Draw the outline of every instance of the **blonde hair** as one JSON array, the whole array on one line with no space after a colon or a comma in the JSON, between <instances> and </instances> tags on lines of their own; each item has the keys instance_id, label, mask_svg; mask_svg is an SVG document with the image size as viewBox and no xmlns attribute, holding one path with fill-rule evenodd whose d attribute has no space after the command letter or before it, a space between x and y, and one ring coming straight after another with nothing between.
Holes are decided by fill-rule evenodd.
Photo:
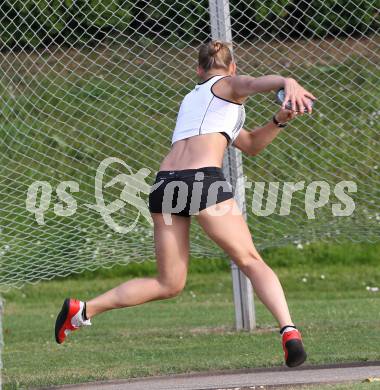
<instances>
[{"instance_id":1,"label":"blonde hair","mask_svg":"<svg viewBox=\"0 0 380 390\"><path fill-rule=\"evenodd\" d=\"M202 44L199 50L198 61L199 66L206 72L214 68L220 69L221 68L227 70L232 61L233 61L232 54L229 48L228 43L222 41L216 40L212 40L207 43Z\"/></svg>"}]
</instances>

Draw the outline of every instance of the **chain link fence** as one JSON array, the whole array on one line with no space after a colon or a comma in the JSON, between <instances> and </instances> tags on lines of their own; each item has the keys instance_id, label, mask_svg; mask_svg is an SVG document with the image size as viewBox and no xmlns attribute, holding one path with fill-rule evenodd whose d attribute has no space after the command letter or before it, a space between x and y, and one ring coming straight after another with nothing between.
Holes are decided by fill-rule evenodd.
<instances>
[{"instance_id":1,"label":"chain link fence","mask_svg":"<svg viewBox=\"0 0 380 390\"><path fill-rule=\"evenodd\" d=\"M66 2L55 5L47 1L3 2L0 9L4 29L0 36L0 133L0 285L2 290L41 280L130 262L153 259L152 229L147 217L120 197L126 182L123 175L115 185L104 186L118 175L134 174L143 168L150 169L145 181L150 185L162 159L169 150L171 137L181 99L196 83L197 50L200 44L210 38L208 1L176 1L168 3L156 1L109 1ZM248 223L258 249L289 244L303 246L312 241L323 239L373 241L379 238L379 92L379 12L374 1L281 1L230 1L232 36L238 73L251 75L278 74L295 78L318 98L313 115L295 119L266 150L256 157L243 157L243 171L247 181L246 196ZM252 129L269 121L278 108L273 93L254 96L246 103L247 118L245 128ZM202 258L224 256L223 252L204 236L197 224L193 222L191 230L191 256ZM111 203L114 210L108 216L100 213L96 199L100 187L107 208ZM355 204L354 213L345 216L344 211L351 201ZM95 179L100 166L104 168L98 190ZM306 197L316 206L311 211L305 208ZM111 157L118 159L106 166L101 164ZM135 224L134 229L122 234L126 227ZM147 193L137 195L146 202ZM292 188L299 189L289 198Z\"/></svg>"}]
</instances>

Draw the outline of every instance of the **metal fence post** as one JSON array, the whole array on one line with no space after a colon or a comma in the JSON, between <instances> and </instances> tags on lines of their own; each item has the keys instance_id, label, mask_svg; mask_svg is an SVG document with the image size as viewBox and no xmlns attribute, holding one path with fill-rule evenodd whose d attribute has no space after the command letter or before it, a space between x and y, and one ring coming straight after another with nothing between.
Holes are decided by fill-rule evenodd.
<instances>
[{"instance_id":1,"label":"metal fence post","mask_svg":"<svg viewBox=\"0 0 380 390\"><path fill-rule=\"evenodd\" d=\"M242 329L249 330L254 329L256 325L255 320L253 293L252 285L250 281L231 260L231 267L235 308L236 326L237 331ZM233 147L229 147L224 156L223 167L224 174L234 188L234 196L237 203L245 218L246 218L246 212L245 191L241 151ZM210 0L209 2L211 29L212 38L222 40L231 44L230 47L232 51L232 39L230 13L228 0Z\"/></svg>"}]
</instances>

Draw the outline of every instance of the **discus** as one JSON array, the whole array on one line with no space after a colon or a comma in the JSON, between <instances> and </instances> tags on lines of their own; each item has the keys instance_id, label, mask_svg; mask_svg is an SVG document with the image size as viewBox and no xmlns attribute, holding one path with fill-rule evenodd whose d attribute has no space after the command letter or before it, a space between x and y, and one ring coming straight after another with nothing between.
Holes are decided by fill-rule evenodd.
<instances>
[{"instance_id":1,"label":"discus","mask_svg":"<svg viewBox=\"0 0 380 390\"><path fill-rule=\"evenodd\" d=\"M276 94L276 102L281 105L283 104L285 97L285 90L282 88L278 90ZM291 100L289 100L286 105L285 108L289 110L292 110L292 107ZM313 107L314 103L314 102L311 98L310 100L309 98L311 107ZM304 112L304 113L308 113L307 107L305 107ZM296 112L299 112L299 110L296 110Z\"/></svg>"}]
</instances>

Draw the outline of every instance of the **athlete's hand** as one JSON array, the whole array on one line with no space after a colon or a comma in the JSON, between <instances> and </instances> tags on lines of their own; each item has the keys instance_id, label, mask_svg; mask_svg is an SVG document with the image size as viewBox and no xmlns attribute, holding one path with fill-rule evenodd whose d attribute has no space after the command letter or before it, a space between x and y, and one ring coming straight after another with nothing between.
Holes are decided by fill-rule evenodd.
<instances>
[{"instance_id":1,"label":"athlete's hand","mask_svg":"<svg viewBox=\"0 0 380 390\"><path fill-rule=\"evenodd\" d=\"M293 111L292 110L284 109L280 109L275 115L276 120L281 123L284 123L289 121L293 119L298 115L301 113Z\"/></svg>"},{"instance_id":2,"label":"athlete's hand","mask_svg":"<svg viewBox=\"0 0 380 390\"><path fill-rule=\"evenodd\" d=\"M310 99L316 100L316 97L306 90L295 80L291 78L286 78L284 86L285 94L284 103L283 101L282 108L284 109L287 102L290 100L292 109L293 112L299 111L300 115L304 114L305 106L307 109L308 113L312 113L312 107L310 103Z\"/></svg>"}]
</instances>

